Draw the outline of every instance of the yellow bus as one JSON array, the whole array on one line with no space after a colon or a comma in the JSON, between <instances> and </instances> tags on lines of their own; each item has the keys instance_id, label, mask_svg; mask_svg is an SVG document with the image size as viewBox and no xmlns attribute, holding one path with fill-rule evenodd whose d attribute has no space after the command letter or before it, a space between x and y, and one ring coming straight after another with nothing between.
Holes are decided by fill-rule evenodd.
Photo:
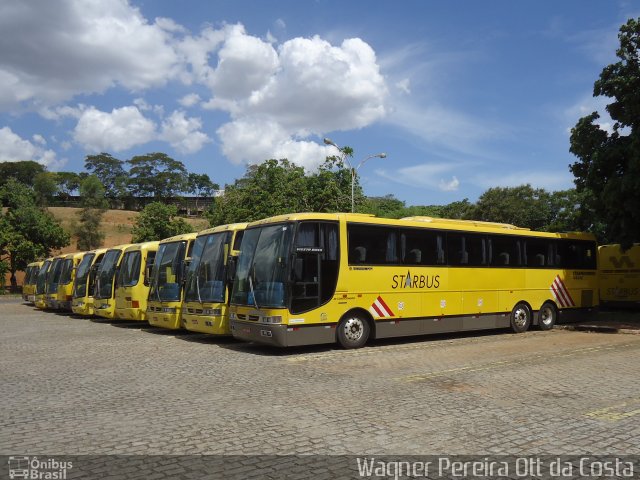
<instances>
[{"instance_id":1,"label":"yellow bus","mask_svg":"<svg viewBox=\"0 0 640 480\"><path fill-rule=\"evenodd\" d=\"M97 270L93 295L94 305L94 315L109 319L113 319L115 315L115 279L122 260L124 250L132 244L122 244L108 249L105 254Z\"/></svg>"},{"instance_id":2,"label":"yellow bus","mask_svg":"<svg viewBox=\"0 0 640 480\"><path fill-rule=\"evenodd\" d=\"M48 274L45 290L45 308L50 309L57 309L59 300L58 295L58 285L63 267L65 255L61 254L53 258Z\"/></svg>"},{"instance_id":3,"label":"yellow bus","mask_svg":"<svg viewBox=\"0 0 640 480\"><path fill-rule=\"evenodd\" d=\"M26 269L23 283L22 296L24 301L35 305L35 291L38 274L41 267L43 263L41 260L37 262L33 262L28 264Z\"/></svg>"},{"instance_id":4,"label":"yellow bus","mask_svg":"<svg viewBox=\"0 0 640 480\"><path fill-rule=\"evenodd\" d=\"M185 298L182 313L183 324L186 329L197 332L219 335L231 335L228 319L228 300L230 292L230 284L229 267L239 253L239 246L247 223L238 223L236 224L224 225L199 232L195 240L191 260L186 273L185 292Z\"/></svg>"},{"instance_id":5,"label":"yellow bus","mask_svg":"<svg viewBox=\"0 0 640 480\"><path fill-rule=\"evenodd\" d=\"M618 244L600 246L598 250L600 281L600 303L615 306L640 306L640 244L635 244L625 252Z\"/></svg>"},{"instance_id":6,"label":"yellow bus","mask_svg":"<svg viewBox=\"0 0 640 480\"><path fill-rule=\"evenodd\" d=\"M47 279L53 258L48 258L43 261L43 264L38 272L38 276L36 280L36 284L34 296L34 304L37 308L42 309L46 309L46 291Z\"/></svg>"},{"instance_id":7,"label":"yellow bus","mask_svg":"<svg viewBox=\"0 0 640 480\"><path fill-rule=\"evenodd\" d=\"M86 252L76 252L65 255L63 262L62 269L58 283L57 300L57 309L71 311L73 294L73 287L76 274L77 268L85 253Z\"/></svg>"},{"instance_id":8,"label":"yellow bus","mask_svg":"<svg viewBox=\"0 0 640 480\"><path fill-rule=\"evenodd\" d=\"M191 255L196 233L191 233L176 236L165 239L160 242L151 274L151 282L148 300L147 313L147 320L151 325L171 329L179 329L182 325L181 316L184 287L183 279L185 271L185 265Z\"/></svg>"},{"instance_id":9,"label":"yellow bus","mask_svg":"<svg viewBox=\"0 0 640 480\"><path fill-rule=\"evenodd\" d=\"M153 241L134 244L125 249L116 280L115 301L115 319L145 321L146 317L147 299L149 291L149 278L150 268L154 261L159 242Z\"/></svg>"},{"instance_id":10,"label":"yellow bus","mask_svg":"<svg viewBox=\"0 0 640 480\"><path fill-rule=\"evenodd\" d=\"M555 234L531 231L510 225L417 217L395 220L355 214L290 214L251 223L245 230L231 298L230 321L233 336L243 340L282 346L330 343L337 342L345 348L362 347L368 339L509 327L516 332L525 332L531 325L550 330L559 318L565 320L590 313L598 304L595 238L587 234Z\"/></svg>"},{"instance_id":11,"label":"yellow bus","mask_svg":"<svg viewBox=\"0 0 640 480\"><path fill-rule=\"evenodd\" d=\"M85 316L90 316L94 314L94 305L93 294L96 274L100 264L107 250L106 248L102 248L86 252L79 263L73 284L73 289L71 310L75 314Z\"/></svg>"}]
</instances>

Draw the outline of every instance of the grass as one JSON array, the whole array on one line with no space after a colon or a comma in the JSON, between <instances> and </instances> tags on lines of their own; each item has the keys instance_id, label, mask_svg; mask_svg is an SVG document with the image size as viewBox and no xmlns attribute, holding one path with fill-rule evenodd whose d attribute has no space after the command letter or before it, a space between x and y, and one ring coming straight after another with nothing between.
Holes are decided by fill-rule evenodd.
<instances>
[{"instance_id":1,"label":"grass","mask_svg":"<svg viewBox=\"0 0 640 480\"><path fill-rule=\"evenodd\" d=\"M102 220L101 228L105 235L105 239L103 247L110 247L122 244L130 243L132 236L131 231L136 219L139 215L138 211L115 210L107 210ZM79 208L65 207L49 207L48 209L61 224L67 232L71 232L74 223L77 222L78 216ZM209 227L209 223L206 219L198 218L184 218L196 231L202 230ZM76 237L72 236L70 245L58 251L53 251L52 254L69 253L77 251L76 245L77 241Z\"/></svg>"}]
</instances>

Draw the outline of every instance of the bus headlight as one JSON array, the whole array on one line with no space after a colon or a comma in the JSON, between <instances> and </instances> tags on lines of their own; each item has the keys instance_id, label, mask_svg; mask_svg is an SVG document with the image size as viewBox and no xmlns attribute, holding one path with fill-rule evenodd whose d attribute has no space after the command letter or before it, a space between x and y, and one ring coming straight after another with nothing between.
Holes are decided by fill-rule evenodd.
<instances>
[{"instance_id":1,"label":"bus headlight","mask_svg":"<svg viewBox=\"0 0 640 480\"><path fill-rule=\"evenodd\" d=\"M163 309L162 307L162 312L165 313L172 313L170 314L176 313L176 307L164 307Z\"/></svg>"},{"instance_id":2,"label":"bus headlight","mask_svg":"<svg viewBox=\"0 0 640 480\"><path fill-rule=\"evenodd\" d=\"M216 316L221 316L222 314L222 312L220 308L216 308L214 309L203 309L202 313L203 315Z\"/></svg>"},{"instance_id":3,"label":"bus headlight","mask_svg":"<svg viewBox=\"0 0 640 480\"><path fill-rule=\"evenodd\" d=\"M270 324L278 324L282 323L282 316L278 315L279 316L267 316L261 317L261 323Z\"/></svg>"}]
</instances>

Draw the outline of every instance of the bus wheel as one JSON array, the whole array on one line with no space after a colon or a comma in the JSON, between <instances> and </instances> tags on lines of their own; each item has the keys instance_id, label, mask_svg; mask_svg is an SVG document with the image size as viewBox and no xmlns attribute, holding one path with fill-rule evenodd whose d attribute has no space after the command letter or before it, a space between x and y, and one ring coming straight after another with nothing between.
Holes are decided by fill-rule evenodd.
<instances>
[{"instance_id":1,"label":"bus wheel","mask_svg":"<svg viewBox=\"0 0 640 480\"><path fill-rule=\"evenodd\" d=\"M528 306L524 303L520 301L513 309L511 313L511 326L512 330L516 333L522 333L526 331L531 324L531 312Z\"/></svg>"},{"instance_id":2,"label":"bus wheel","mask_svg":"<svg viewBox=\"0 0 640 480\"><path fill-rule=\"evenodd\" d=\"M538 321L538 325L541 330L549 330L553 328L556 322L558 314L556 309L554 305L549 302L545 302L540 309L539 314Z\"/></svg>"},{"instance_id":3,"label":"bus wheel","mask_svg":"<svg viewBox=\"0 0 640 480\"><path fill-rule=\"evenodd\" d=\"M360 315L353 313L344 317L339 324L337 334L338 341L342 347L347 349L360 348L367 342L370 332L370 327L368 321Z\"/></svg>"}]
</instances>

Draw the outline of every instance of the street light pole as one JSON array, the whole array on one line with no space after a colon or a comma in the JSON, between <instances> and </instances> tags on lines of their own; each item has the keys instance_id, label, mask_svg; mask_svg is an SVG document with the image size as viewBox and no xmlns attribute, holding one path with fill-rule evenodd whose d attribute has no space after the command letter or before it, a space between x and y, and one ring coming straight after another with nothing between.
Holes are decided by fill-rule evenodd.
<instances>
[{"instance_id":1,"label":"street light pole","mask_svg":"<svg viewBox=\"0 0 640 480\"><path fill-rule=\"evenodd\" d=\"M355 179L357 172L364 164L364 163L373 158L386 158L386 153L378 153L367 157L360 161L354 169L345 154L343 157L351 172L351 212L354 213L355 209L355 199L354 195L355 183ZM341 152L343 151L337 144L328 138L324 138L324 143L335 147Z\"/></svg>"}]
</instances>

